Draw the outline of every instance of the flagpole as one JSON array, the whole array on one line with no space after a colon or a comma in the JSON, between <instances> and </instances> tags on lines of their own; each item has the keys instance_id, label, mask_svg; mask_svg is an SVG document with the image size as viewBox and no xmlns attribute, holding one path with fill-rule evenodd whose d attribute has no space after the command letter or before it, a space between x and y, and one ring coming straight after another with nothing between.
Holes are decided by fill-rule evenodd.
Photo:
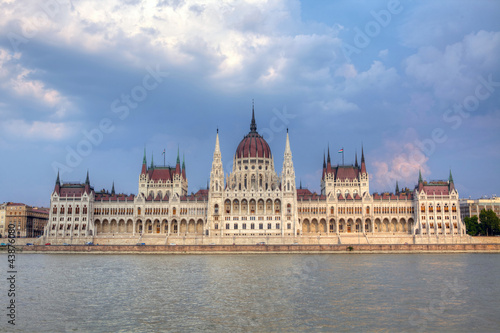
<instances>
[{"instance_id":1,"label":"flagpole","mask_svg":"<svg viewBox=\"0 0 500 333\"><path fill-rule=\"evenodd\" d=\"M344 147L342 147L342 164L344 167Z\"/></svg>"},{"instance_id":2,"label":"flagpole","mask_svg":"<svg viewBox=\"0 0 500 333\"><path fill-rule=\"evenodd\" d=\"M166 166L165 159L165 155L166 155L165 151L165 147L163 152L164 160L164 168Z\"/></svg>"}]
</instances>

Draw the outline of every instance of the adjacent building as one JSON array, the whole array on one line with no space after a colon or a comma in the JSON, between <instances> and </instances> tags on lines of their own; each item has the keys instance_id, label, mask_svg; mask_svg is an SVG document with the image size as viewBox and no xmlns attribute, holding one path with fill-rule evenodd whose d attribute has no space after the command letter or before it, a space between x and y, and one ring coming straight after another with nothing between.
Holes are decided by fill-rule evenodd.
<instances>
[{"instance_id":1,"label":"adjacent building","mask_svg":"<svg viewBox=\"0 0 500 333\"><path fill-rule=\"evenodd\" d=\"M3 238L8 236L10 224L15 230L15 237L27 237L29 238L36 237L43 235L44 229L47 224L49 216L49 212L48 208L38 207L34 207L21 203L15 203L9 202L0 206L0 214L4 214L1 212L5 210L5 222L0 225L0 232Z\"/></svg>"},{"instance_id":2,"label":"adjacent building","mask_svg":"<svg viewBox=\"0 0 500 333\"><path fill-rule=\"evenodd\" d=\"M85 183L62 183L58 174L51 198L50 217L44 235L49 238L75 238L128 236L141 238L149 236L191 239L195 242L214 241L225 239L224 243L251 243L257 240L299 242L301 237L317 238L347 235L399 237L403 235L433 238L440 237L445 238L465 235L465 227L460 217L458 195L451 173L447 180L426 182L419 173L417 184L414 189L400 191L397 186L394 193L369 193L370 177L367 169L363 147L359 164L356 154L354 165L332 165L329 151L323 159L323 172L320 180L321 193L317 194L297 186L289 134L287 130L283 163L279 175L274 164L274 157L266 140L258 133L253 109L249 132L236 147L233 157L232 171L225 176L217 131L208 187L193 194L188 194L188 183L184 158L181 165L179 151L175 166L159 166L154 164L152 158L148 167L145 150L139 176L137 194L115 194L114 183L111 191L96 192L91 185L88 172Z\"/></svg>"},{"instance_id":3,"label":"adjacent building","mask_svg":"<svg viewBox=\"0 0 500 333\"><path fill-rule=\"evenodd\" d=\"M6 231L7 229L5 224L6 218L6 208L7 204L6 203L2 203L1 205L0 203L0 237L6 237Z\"/></svg>"},{"instance_id":4,"label":"adjacent building","mask_svg":"<svg viewBox=\"0 0 500 333\"><path fill-rule=\"evenodd\" d=\"M482 210L490 210L494 211L496 215L500 217L500 198L494 196L490 198L472 199L460 199L460 208L461 218L476 216L479 218L480 214Z\"/></svg>"}]
</instances>

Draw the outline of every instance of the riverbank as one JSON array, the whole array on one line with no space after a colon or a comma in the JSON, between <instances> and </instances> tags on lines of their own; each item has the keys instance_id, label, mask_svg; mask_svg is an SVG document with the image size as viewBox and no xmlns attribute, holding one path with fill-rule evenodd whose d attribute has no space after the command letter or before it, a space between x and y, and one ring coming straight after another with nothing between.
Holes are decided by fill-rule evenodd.
<instances>
[{"instance_id":1,"label":"riverbank","mask_svg":"<svg viewBox=\"0 0 500 333\"><path fill-rule=\"evenodd\" d=\"M357 253L461 253L465 252L490 253L500 253L500 244L386 244L362 244L360 245L49 245L15 246L18 251L24 253L84 253L107 254L224 254L250 254L281 253ZM1 252L6 252L5 247Z\"/></svg>"}]
</instances>

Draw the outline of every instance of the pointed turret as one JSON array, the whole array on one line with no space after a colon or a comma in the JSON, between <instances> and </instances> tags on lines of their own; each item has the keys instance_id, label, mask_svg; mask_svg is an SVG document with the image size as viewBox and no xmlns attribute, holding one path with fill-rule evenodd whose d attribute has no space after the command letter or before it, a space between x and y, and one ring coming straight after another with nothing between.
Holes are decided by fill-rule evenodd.
<instances>
[{"instance_id":1,"label":"pointed turret","mask_svg":"<svg viewBox=\"0 0 500 333\"><path fill-rule=\"evenodd\" d=\"M329 144L328 146L328 151L327 160L327 164L331 164L330 153L329 148Z\"/></svg>"},{"instance_id":2,"label":"pointed turret","mask_svg":"<svg viewBox=\"0 0 500 333\"><path fill-rule=\"evenodd\" d=\"M357 150L355 153L355 168L359 168L357 156Z\"/></svg>"},{"instance_id":3,"label":"pointed turret","mask_svg":"<svg viewBox=\"0 0 500 333\"><path fill-rule=\"evenodd\" d=\"M366 168L365 160L364 155L364 150L362 145L362 149L361 164L361 173L367 173Z\"/></svg>"},{"instance_id":4,"label":"pointed turret","mask_svg":"<svg viewBox=\"0 0 500 333\"><path fill-rule=\"evenodd\" d=\"M90 185L89 176L89 172L87 169L87 172L85 184L85 193L90 193Z\"/></svg>"},{"instance_id":5,"label":"pointed turret","mask_svg":"<svg viewBox=\"0 0 500 333\"><path fill-rule=\"evenodd\" d=\"M322 175L322 179L326 178L325 177L326 171L326 163L325 156L325 152L324 152L323 167Z\"/></svg>"},{"instance_id":6,"label":"pointed turret","mask_svg":"<svg viewBox=\"0 0 500 333\"><path fill-rule=\"evenodd\" d=\"M183 179L186 179L185 161L185 157L183 152L182 170L182 175Z\"/></svg>"},{"instance_id":7,"label":"pointed turret","mask_svg":"<svg viewBox=\"0 0 500 333\"><path fill-rule=\"evenodd\" d=\"M180 162L179 147L178 148L176 164L176 174L181 175L181 167Z\"/></svg>"},{"instance_id":8,"label":"pointed turret","mask_svg":"<svg viewBox=\"0 0 500 333\"><path fill-rule=\"evenodd\" d=\"M115 191L114 182L113 180L112 186L111 195L114 196L115 195Z\"/></svg>"},{"instance_id":9,"label":"pointed turret","mask_svg":"<svg viewBox=\"0 0 500 333\"><path fill-rule=\"evenodd\" d=\"M289 134L287 130L285 148L283 164L282 175L282 182L281 187L285 194L291 192L295 193L296 188L295 185L295 175L292 158L292 154L290 146Z\"/></svg>"},{"instance_id":10,"label":"pointed turret","mask_svg":"<svg viewBox=\"0 0 500 333\"><path fill-rule=\"evenodd\" d=\"M423 180L420 168L419 170L419 174L418 185L418 190L419 192L423 190L424 184L423 185Z\"/></svg>"},{"instance_id":11,"label":"pointed turret","mask_svg":"<svg viewBox=\"0 0 500 333\"><path fill-rule=\"evenodd\" d=\"M153 153L152 151L151 164L150 168L153 169L154 167L153 157Z\"/></svg>"},{"instance_id":12,"label":"pointed turret","mask_svg":"<svg viewBox=\"0 0 500 333\"><path fill-rule=\"evenodd\" d=\"M142 165L141 174L146 174L147 170L147 166L146 153L146 148L144 148L143 162Z\"/></svg>"},{"instance_id":13,"label":"pointed turret","mask_svg":"<svg viewBox=\"0 0 500 333\"><path fill-rule=\"evenodd\" d=\"M449 190L451 191L455 189L452 173L450 168L449 181Z\"/></svg>"},{"instance_id":14,"label":"pointed turret","mask_svg":"<svg viewBox=\"0 0 500 333\"><path fill-rule=\"evenodd\" d=\"M60 191L61 184L60 180L59 171L58 169L57 178L55 184L54 192L58 193L59 195Z\"/></svg>"},{"instance_id":15,"label":"pointed turret","mask_svg":"<svg viewBox=\"0 0 500 333\"><path fill-rule=\"evenodd\" d=\"M396 181L396 183L395 194L399 194L400 192L398 184L398 181Z\"/></svg>"},{"instance_id":16,"label":"pointed turret","mask_svg":"<svg viewBox=\"0 0 500 333\"><path fill-rule=\"evenodd\" d=\"M210 193L212 196L216 193L217 196L220 196L224 188L224 172L222 164L221 151L220 151L218 130L217 129L213 159L211 172L210 179L210 186L209 184Z\"/></svg>"}]
</instances>

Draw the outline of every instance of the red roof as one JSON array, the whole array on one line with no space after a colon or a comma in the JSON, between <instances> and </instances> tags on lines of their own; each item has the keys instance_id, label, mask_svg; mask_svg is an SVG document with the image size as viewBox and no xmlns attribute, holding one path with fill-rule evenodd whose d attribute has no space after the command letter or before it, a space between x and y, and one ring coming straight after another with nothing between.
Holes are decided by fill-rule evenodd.
<instances>
[{"instance_id":1,"label":"red roof","mask_svg":"<svg viewBox=\"0 0 500 333\"><path fill-rule=\"evenodd\" d=\"M271 158L271 152L270 148L268 144L263 137L256 132L251 131L247 136L245 136L238 146L235 154L237 158L251 157L266 158Z\"/></svg>"},{"instance_id":2,"label":"red roof","mask_svg":"<svg viewBox=\"0 0 500 333\"><path fill-rule=\"evenodd\" d=\"M85 192L85 185L83 184L63 184L60 188L59 192L59 196L64 197L81 197Z\"/></svg>"},{"instance_id":3,"label":"red roof","mask_svg":"<svg viewBox=\"0 0 500 333\"><path fill-rule=\"evenodd\" d=\"M359 169L353 166L337 166L335 174L337 176L334 178L345 180L345 179L352 180L357 179L359 174Z\"/></svg>"},{"instance_id":4,"label":"red roof","mask_svg":"<svg viewBox=\"0 0 500 333\"><path fill-rule=\"evenodd\" d=\"M135 195L131 194L130 195L122 194L110 195L112 194L99 192L95 194L95 200L98 201L118 201L116 202L123 201L133 201L135 197Z\"/></svg>"},{"instance_id":5,"label":"red roof","mask_svg":"<svg viewBox=\"0 0 500 333\"><path fill-rule=\"evenodd\" d=\"M424 185L423 189L427 195L449 195L449 191L448 184L444 185L438 184L434 185Z\"/></svg>"}]
</instances>

